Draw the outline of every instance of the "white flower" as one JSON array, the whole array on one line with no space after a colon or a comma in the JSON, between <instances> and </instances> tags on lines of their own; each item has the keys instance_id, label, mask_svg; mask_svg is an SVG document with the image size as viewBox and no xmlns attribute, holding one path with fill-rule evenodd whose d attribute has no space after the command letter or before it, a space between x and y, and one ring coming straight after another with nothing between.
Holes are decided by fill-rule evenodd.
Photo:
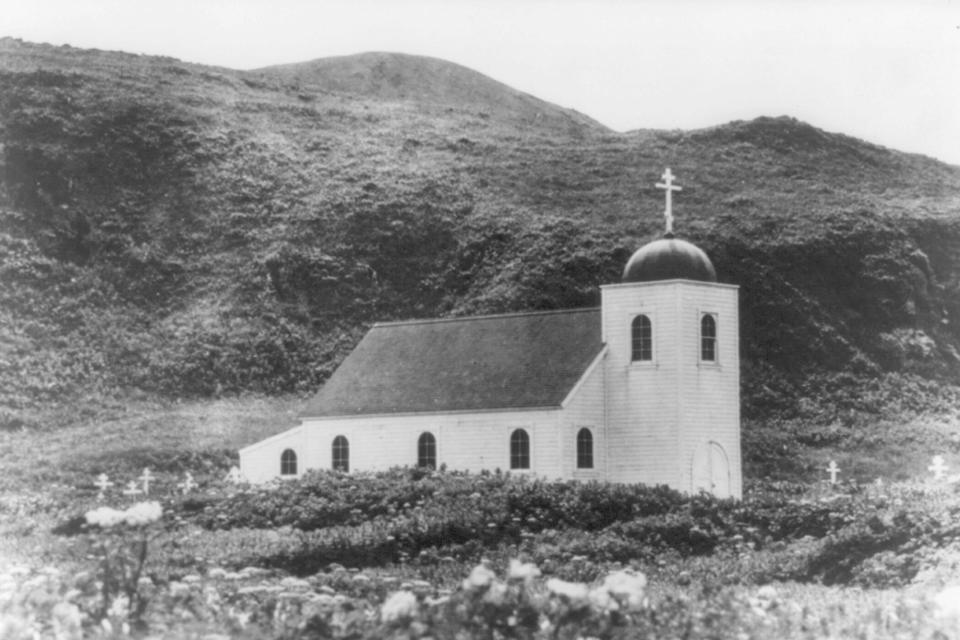
<instances>
[{"instance_id":1,"label":"white flower","mask_svg":"<svg viewBox=\"0 0 960 640\"><path fill-rule=\"evenodd\" d=\"M79 609L76 605L64 602L61 602L54 606L52 612L54 637L58 640L82 640L83 635L82 630L82 615Z\"/></svg>"},{"instance_id":2,"label":"white flower","mask_svg":"<svg viewBox=\"0 0 960 640\"><path fill-rule=\"evenodd\" d=\"M144 502L136 504L129 508L124 513L124 521L131 526L139 526L148 524L158 521L162 515L162 507L158 502L152 501L150 502Z\"/></svg>"},{"instance_id":3,"label":"white flower","mask_svg":"<svg viewBox=\"0 0 960 640\"><path fill-rule=\"evenodd\" d=\"M619 609L619 604L616 599L611 596L609 591L602 586L600 586L590 590L589 595L589 600L592 607L599 612L604 612L615 611Z\"/></svg>"},{"instance_id":4,"label":"white flower","mask_svg":"<svg viewBox=\"0 0 960 640\"><path fill-rule=\"evenodd\" d=\"M129 600L126 595L121 594L114 599L108 611L107 612L108 616L118 618L126 618L129 613Z\"/></svg>"},{"instance_id":5,"label":"white flower","mask_svg":"<svg viewBox=\"0 0 960 640\"><path fill-rule=\"evenodd\" d=\"M302 590L310 589L311 585L307 580L302 579L290 576L282 579L280 583L285 589Z\"/></svg>"},{"instance_id":6,"label":"white flower","mask_svg":"<svg viewBox=\"0 0 960 640\"><path fill-rule=\"evenodd\" d=\"M144 502L132 506L125 511L121 511L107 507L101 507L86 513L85 518L88 524L96 525L102 528L110 528L125 523L131 526L139 526L151 523L159 520L162 514L162 508L158 502Z\"/></svg>"},{"instance_id":7,"label":"white flower","mask_svg":"<svg viewBox=\"0 0 960 640\"><path fill-rule=\"evenodd\" d=\"M85 518L88 524L96 525L102 528L110 528L124 522L125 512L113 509L109 507L101 507L85 513Z\"/></svg>"},{"instance_id":8,"label":"white flower","mask_svg":"<svg viewBox=\"0 0 960 640\"><path fill-rule=\"evenodd\" d=\"M568 582L556 578L552 578L546 582L547 589L552 593L566 599L572 606L583 606L588 604L589 590L585 584Z\"/></svg>"},{"instance_id":9,"label":"white flower","mask_svg":"<svg viewBox=\"0 0 960 640\"><path fill-rule=\"evenodd\" d=\"M937 608L937 614L942 617L950 617L960 619L960 585L953 585L947 587L934 596L933 600Z\"/></svg>"},{"instance_id":10,"label":"white flower","mask_svg":"<svg viewBox=\"0 0 960 640\"><path fill-rule=\"evenodd\" d=\"M472 571L468 578L464 580L463 587L465 590L478 589L489 586L496 577L493 571L484 565L479 563Z\"/></svg>"},{"instance_id":11,"label":"white flower","mask_svg":"<svg viewBox=\"0 0 960 640\"><path fill-rule=\"evenodd\" d=\"M483 601L495 605L499 605L503 603L507 594L507 586L501 582L493 582L483 597Z\"/></svg>"},{"instance_id":12,"label":"white flower","mask_svg":"<svg viewBox=\"0 0 960 640\"><path fill-rule=\"evenodd\" d=\"M779 603L778 594L775 588L770 585L765 585L758 590L756 596L749 599L749 603L754 613L761 618L768 616L771 611L777 607Z\"/></svg>"},{"instance_id":13,"label":"white flower","mask_svg":"<svg viewBox=\"0 0 960 640\"><path fill-rule=\"evenodd\" d=\"M508 571L508 575L510 579L527 581L540 576L541 572L537 566L531 563L523 563L516 559L511 559Z\"/></svg>"},{"instance_id":14,"label":"white flower","mask_svg":"<svg viewBox=\"0 0 960 640\"><path fill-rule=\"evenodd\" d=\"M399 591L393 593L383 604L381 610L381 619L387 623L401 620L411 618L415 615L418 606L416 596L408 591Z\"/></svg>"},{"instance_id":15,"label":"white flower","mask_svg":"<svg viewBox=\"0 0 960 640\"><path fill-rule=\"evenodd\" d=\"M643 606L646 586L647 582L645 576L641 573L633 573L626 570L622 570L607 575L601 587L629 609L638 609Z\"/></svg>"}]
</instances>

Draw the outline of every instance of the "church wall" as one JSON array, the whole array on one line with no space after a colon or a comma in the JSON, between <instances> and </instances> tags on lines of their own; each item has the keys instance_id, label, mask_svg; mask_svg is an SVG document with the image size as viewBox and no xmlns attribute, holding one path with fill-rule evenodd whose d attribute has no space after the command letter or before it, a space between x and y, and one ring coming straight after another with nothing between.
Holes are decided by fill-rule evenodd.
<instances>
[{"instance_id":1,"label":"church wall","mask_svg":"<svg viewBox=\"0 0 960 640\"><path fill-rule=\"evenodd\" d=\"M607 354L605 350L591 370L587 372L579 387L574 390L564 404L560 421L560 437L557 447L559 462L558 476L588 481L606 479L606 461L607 457L605 417L604 387ZM592 469L577 469L577 433L584 427L589 428L593 436L593 459L594 465Z\"/></svg>"},{"instance_id":2,"label":"church wall","mask_svg":"<svg viewBox=\"0 0 960 640\"><path fill-rule=\"evenodd\" d=\"M711 441L722 447L729 470L730 494L741 495L739 412L739 328L737 288L729 285L678 281L610 285L602 288L604 340L609 351L607 362L608 480L668 485L689 492L694 484L694 458L700 467L698 481L709 469L711 452L705 449ZM631 322L641 312L651 319L653 352L651 361L631 362ZM714 363L700 361L700 319L705 311L717 315L718 360Z\"/></svg>"},{"instance_id":3,"label":"church wall","mask_svg":"<svg viewBox=\"0 0 960 640\"><path fill-rule=\"evenodd\" d=\"M675 484L677 480L677 401L678 363L675 355L678 349L679 332L675 322L678 300L676 284L662 282L606 286L602 288L604 340L609 350L607 369L608 447L608 477L611 481L656 484ZM631 323L638 314L646 315L651 319L653 348L652 361L631 362Z\"/></svg>"},{"instance_id":4,"label":"church wall","mask_svg":"<svg viewBox=\"0 0 960 640\"><path fill-rule=\"evenodd\" d=\"M683 463L681 485L689 490L703 483L710 474L709 469L695 468L707 464L705 447L708 442L715 442L723 448L729 469L730 493L738 498L742 492L740 445L740 395L738 298L736 289L689 283L681 287L682 328L684 365L681 369L680 388L684 390L680 408L680 458ZM715 362L703 362L700 358L700 324L703 313L713 313L717 321L717 356ZM700 474L695 484L693 474Z\"/></svg>"},{"instance_id":5,"label":"church wall","mask_svg":"<svg viewBox=\"0 0 960 640\"><path fill-rule=\"evenodd\" d=\"M556 409L543 410L353 417L329 419L305 419L301 426L241 450L241 469L251 482L263 482L276 477L279 471L279 458L284 448L296 446L300 473L308 469L332 469L332 440L340 434L348 439L350 471L375 471L397 466L416 466L418 453L417 446L420 435L427 430L436 437L437 465L446 464L449 469L476 471L487 469L510 470L510 436L516 428L525 428L530 438L531 469L512 471L515 473L530 473L551 478L561 477L561 469L557 433L561 411Z\"/></svg>"},{"instance_id":6,"label":"church wall","mask_svg":"<svg viewBox=\"0 0 960 640\"><path fill-rule=\"evenodd\" d=\"M308 451L306 444L306 438L302 427L298 426L240 450L240 468L246 480L253 483L260 483L268 481L279 476L280 472L280 456L285 449L293 449L297 455L297 464L298 475L302 475L307 461L303 458Z\"/></svg>"}]
</instances>

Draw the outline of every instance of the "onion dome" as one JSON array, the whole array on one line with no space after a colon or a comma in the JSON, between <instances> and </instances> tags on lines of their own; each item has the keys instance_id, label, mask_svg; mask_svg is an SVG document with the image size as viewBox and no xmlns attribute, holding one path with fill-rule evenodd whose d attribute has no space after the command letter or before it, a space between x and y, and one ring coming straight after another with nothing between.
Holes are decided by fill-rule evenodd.
<instances>
[{"instance_id":1,"label":"onion dome","mask_svg":"<svg viewBox=\"0 0 960 640\"><path fill-rule=\"evenodd\" d=\"M626 283L681 279L709 282L717 282L716 270L705 252L693 244L684 240L675 238L672 233L668 233L662 238L651 242L638 249L629 260L623 272L622 282Z\"/></svg>"}]
</instances>

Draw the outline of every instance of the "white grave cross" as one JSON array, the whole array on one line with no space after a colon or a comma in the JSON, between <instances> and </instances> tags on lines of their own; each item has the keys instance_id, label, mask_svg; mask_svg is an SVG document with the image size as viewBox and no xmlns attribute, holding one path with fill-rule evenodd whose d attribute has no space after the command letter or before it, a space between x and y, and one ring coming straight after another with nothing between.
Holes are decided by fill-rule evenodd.
<instances>
[{"instance_id":1,"label":"white grave cross","mask_svg":"<svg viewBox=\"0 0 960 640\"><path fill-rule=\"evenodd\" d=\"M835 461L831 460L830 464L826 469L830 475L830 483L835 485L837 481L837 474L841 472Z\"/></svg>"},{"instance_id":2,"label":"white grave cross","mask_svg":"<svg viewBox=\"0 0 960 640\"><path fill-rule=\"evenodd\" d=\"M655 184L656 187L665 190L666 194L665 218L666 222L666 232L672 234L673 230L672 199L672 191L682 191L681 187L673 184L674 177L669 167L665 171L661 178L664 182Z\"/></svg>"},{"instance_id":3,"label":"white grave cross","mask_svg":"<svg viewBox=\"0 0 960 640\"><path fill-rule=\"evenodd\" d=\"M139 479L142 483L143 487L143 494L149 494L149 485L151 481L155 479L151 474L149 468L144 468L143 472Z\"/></svg>"},{"instance_id":4,"label":"white grave cross","mask_svg":"<svg viewBox=\"0 0 960 640\"><path fill-rule=\"evenodd\" d=\"M134 496L142 494L143 492L137 485L137 480L131 480L127 485L126 489L123 490L123 494L129 496Z\"/></svg>"},{"instance_id":5,"label":"white grave cross","mask_svg":"<svg viewBox=\"0 0 960 640\"><path fill-rule=\"evenodd\" d=\"M115 484L114 482L110 481L106 473L101 473L97 478L97 482L93 485L99 488L97 499L99 501L104 498L104 494L107 489Z\"/></svg>"},{"instance_id":6,"label":"white grave cross","mask_svg":"<svg viewBox=\"0 0 960 640\"><path fill-rule=\"evenodd\" d=\"M185 494L189 493L192 490L198 486L194 480L191 472L187 471L185 474L185 477L183 481L177 485L183 492Z\"/></svg>"},{"instance_id":7,"label":"white grave cross","mask_svg":"<svg viewBox=\"0 0 960 640\"><path fill-rule=\"evenodd\" d=\"M227 475L225 479L233 484L239 484L243 481L243 477L238 467L236 466L232 466Z\"/></svg>"},{"instance_id":8,"label":"white grave cross","mask_svg":"<svg viewBox=\"0 0 960 640\"><path fill-rule=\"evenodd\" d=\"M943 456L937 455L932 458L932 463L928 470L932 472L935 480L942 480L948 468L944 461Z\"/></svg>"}]
</instances>

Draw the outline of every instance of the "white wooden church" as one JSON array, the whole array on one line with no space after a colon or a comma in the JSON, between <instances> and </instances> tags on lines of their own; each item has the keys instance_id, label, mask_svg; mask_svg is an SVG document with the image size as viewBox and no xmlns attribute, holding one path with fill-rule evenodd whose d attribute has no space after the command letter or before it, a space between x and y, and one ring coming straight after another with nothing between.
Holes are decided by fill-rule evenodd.
<instances>
[{"instance_id":1,"label":"white wooden church","mask_svg":"<svg viewBox=\"0 0 960 640\"><path fill-rule=\"evenodd\" d=\"M740 439L738 287L719 283L712 263L702 250L672 234L671 194L678 188L668 168L657 186L666 190L666 235L636 250L625 267L621 282L602 286L600 308L383 323L375 324L306 407L300 425L240 450L241 471L251 483L297 476L310 469L377 470L404 464L474 471L500 469L552 478L667 485L688 492L709 491L720 497L742 497Z\"/></svg>"}]
</instances>

